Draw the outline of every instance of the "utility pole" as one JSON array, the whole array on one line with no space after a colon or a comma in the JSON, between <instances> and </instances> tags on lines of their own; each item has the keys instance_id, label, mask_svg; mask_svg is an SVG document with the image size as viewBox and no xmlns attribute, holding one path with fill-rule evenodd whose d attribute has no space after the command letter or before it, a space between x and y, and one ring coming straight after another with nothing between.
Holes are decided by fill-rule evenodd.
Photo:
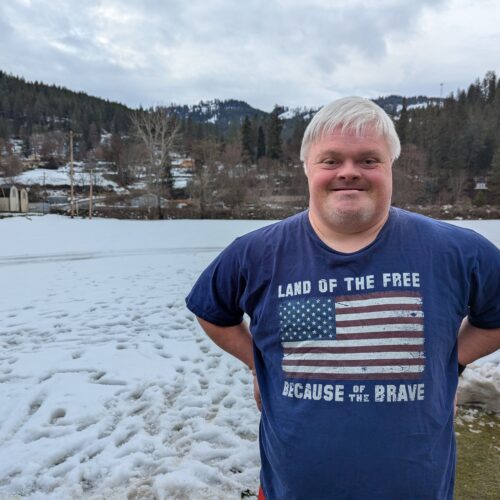
<instances>
[{"instance_id":1,"label":"utility pole","mask_svg":"<svg viewBox=\"0 0 500 500\"><path fill-rule=\"evenodd\" d=\"M91 169L90 172L89 194L89 219L92 219L92 211L93 191L93 169Z\"/></svg>"},{"instance_id":2,"label":"utility pole","mask_svg":"<svg viewBox=\"0 0 500 500\"><path fill-rule=\"evenodd\" d=\"M48 202L47 198L46 179L46 174L44 171L43 176L43 191L44 195L43 200L43 212L44 214L47 212L45 212ZM50 211L49 209L48 211Z\"/></svg>"},{"instance_id":3,"label":"utility pole","mask_svg":"<svg viewBox=\"0 0 500 500\"><path fill-rule=\"evenodd\" d=\"M70 131L70 214L71 218L74 218L74 174L73 153L73 133L71 129Z\"/></svg>"}]
</instances>

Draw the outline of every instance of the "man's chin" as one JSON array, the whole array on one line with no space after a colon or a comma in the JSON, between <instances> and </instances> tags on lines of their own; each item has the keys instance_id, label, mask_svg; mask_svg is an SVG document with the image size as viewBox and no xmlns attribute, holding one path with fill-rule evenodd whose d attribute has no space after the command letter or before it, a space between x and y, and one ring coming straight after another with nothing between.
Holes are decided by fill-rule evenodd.
<instances>
[{"instance_id":1,"label":"man's chin","mask_svg":"<svg viewBox=\"0 0 500 500\"><path fill-rule=\"evenodd\" d=\"M359 209L360 208L337 208L326 215L325 222L338 230L340 228L348 231L362 229L369 225L372 220L375 224L375 215L372 211Z\"/></svg>"}]
</instances>

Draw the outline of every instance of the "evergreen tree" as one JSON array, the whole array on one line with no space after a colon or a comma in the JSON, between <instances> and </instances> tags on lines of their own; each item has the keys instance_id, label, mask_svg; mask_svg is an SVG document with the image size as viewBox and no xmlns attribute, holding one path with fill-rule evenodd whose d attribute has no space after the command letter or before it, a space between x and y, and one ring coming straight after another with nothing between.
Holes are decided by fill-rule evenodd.
<instances>
[{"instance_id":1,"label":"evergreen tree","mask_svg":"<svg viewBox=\"0 0 500 500\"><path fill-rule=\"evenodd\" d=\"M407 132L409 120L409 117L407 109L407 99L403 97L402 103L402 107L400 115L398 120L396 123L396 128L401 144L405 144L407 141Z\"/></svg>"},{"instance_id":2,"label":"evergreen tree","mask_svg":"<svg viewBox=\"0 0 500 500\"><path fill-rule=\"evenodd\" d=\"M307 124L303 117L299 117L295 119L294 124L293 131L290 139L288 142L288 155L290 160L295 163L300 163L300 151L303 137Z\"/></svg>"},{"instance_id":3,"label":"evergreen tree","mask_svg":"<svg viewBox=\"0 0 500 500\"><path fill-rule=\"evenodd\" d=\"M191 116L189 116L183 120L182 125L183 147L186 154L191 154L193 147L194 136L193 127L193 122Z\"/></svg>"},{"instance_id":4,"label":"evergreen tree","mask_svg":"<svg viewBox=\"0 0 500 500\"><path fill-rule=\"evenodd\" d=\"M257 139L257 147L256 156L257 160L258 160L266 155L266 146L265 135L263 127L260 124L258 128Z\"/></svg>"},{"instance_id":5,"label":"evergreen tree","mask_svg":"<svg viewBox=\"0 0 500 500\"><path fill-rule=\"evenodd\" d=\"M490 175L488 177L487 188L488 186L488 193L487 198L489 203L492 204L500 205L500 147L495 152L492 160L491 167Z\"/></svg>"},{"instance_id":6,"label":"evergreen tree","mask_svg":"<svg viewBox=\"0 0 500 500\"><path fill-rule=\"evenodd\" d=\"M282 159L282 148L281 133L283 124L279 116L282 112L282 108L275 106L269 117L268 125L267 142L267 155L269 158L278 160Z\"/></svg>"},{"instance_id":7,"label":"evergreen tree","mask_svg":"<svg viewBox=\"0 0 500 500\"><path fill-rule=\"evenodd\" d=\"M248 164L252 163L254 156L252 134L250 118L246 115L241 127L241 158L242 162Z\"/></svg>"},{"instance_id":8,"label":"evergreen tree","mask_svg":"<svg viewBox=\"0 0 500 500\"><path fill-rule=\"evenodd\" d=\"M494 101L496 92L496 86L497 82L496 79L496 75L494 71L488 71L485 76L483 80L483 93L487 102L490 103Z\"/></svg>"}]
</instances>

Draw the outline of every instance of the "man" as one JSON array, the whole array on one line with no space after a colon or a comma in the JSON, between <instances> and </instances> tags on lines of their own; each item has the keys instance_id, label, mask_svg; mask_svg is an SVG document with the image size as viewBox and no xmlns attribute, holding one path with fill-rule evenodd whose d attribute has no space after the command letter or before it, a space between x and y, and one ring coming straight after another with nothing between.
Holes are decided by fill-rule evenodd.
<instances>
[{"instance_id":1,"label":"man","mask_svg":"<svg viewBox=\"0 0 500 500\"><path fill-rule=\"evenodd\" d=\"M309 210L236 239L203 273L187 299L188 308L196 314L203 329L223 349L240 359L253 371L255 396L261 411L260 438L262 495L269 500L374 499L452 499L455 473L454 406L459 362L462 366L500 347L500 251L479 234L391 207L392 165L401 149L393 124L385 112L369 100L354 97L337 100L319 111L305 130L301 153L308 182L310 198ZM250 332L243 320L243 312L251 318Z\"/></svg>"}]
</instances>

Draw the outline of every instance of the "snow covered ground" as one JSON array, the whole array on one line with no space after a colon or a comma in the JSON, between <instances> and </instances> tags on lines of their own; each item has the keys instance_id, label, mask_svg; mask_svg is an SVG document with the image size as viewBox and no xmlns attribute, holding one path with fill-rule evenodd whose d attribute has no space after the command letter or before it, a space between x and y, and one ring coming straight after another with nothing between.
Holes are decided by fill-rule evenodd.
<instances>
[{"instance_id":1,"label":"snow covered ground","mask_svg":"<svg viewBox=\"0 0 500 500\"><path fill-rule=\"evenodd\" d=\"M36 185L43 186L47 185L58 186L68 186L70 183L70 165L67 164L56 169L51 169L39 168L25 171L18 175L13 179L14 183L19 183L30 186ZM178 189L185 188L192 177L192 171L181 166L181 163L189 159L183 158L173 160L172 173L174 187ZM109 168L99 165L94 169L92 181L94 185L113 189L118 192L121 192L123 188L119 188L117 183L106 178L104 175L112 173ZM84 167L84 162L74 162L74 183L78 186L88 186L90 183L90 174ZM139 181L129 187L141 189L146 185L144 181ZM6 179L0 178L0 183L8 183Z\"/></svg>"},{"instance_id":2,"label":"snow covered ground","mask_svg":"<svg viewBox=\"0 0 500 500\"><path fill-rule=\"evenodd\" d=\"M15 177L15 181L27 185L70 185L70 166L68 164L57 169L48 169L40 168L26 171ZM74 185L85 186L90 184L90 174L83 169L83 163L79 162L74 162ZM96 170L93 174L93 181L94 185L112 188L116 188L119 186L114 182L104 178L100 170Z\"/></svg>"},{"instance_id":3,"label":"snow covered ground","mask_svg":"<svg viewBox=\"0 0 500 500\"><path fill-rule=\"evenodd\" d=\"M257 439L259 416L252 397L251 377L245 367L221 352L203 335L184 305L184 298L201 270L236 236L269 223L262 221L134 221L70 219L58 216L0 219L0 498L61 499L240 499L243 492L257 493L259 464ZM500 357L495 355L465 372L461 396L464 401L478 401L492 408L500 399ZM457 225L473 227L500 246L500 221L459 221Z\"/></svg>"}]
</instances>

